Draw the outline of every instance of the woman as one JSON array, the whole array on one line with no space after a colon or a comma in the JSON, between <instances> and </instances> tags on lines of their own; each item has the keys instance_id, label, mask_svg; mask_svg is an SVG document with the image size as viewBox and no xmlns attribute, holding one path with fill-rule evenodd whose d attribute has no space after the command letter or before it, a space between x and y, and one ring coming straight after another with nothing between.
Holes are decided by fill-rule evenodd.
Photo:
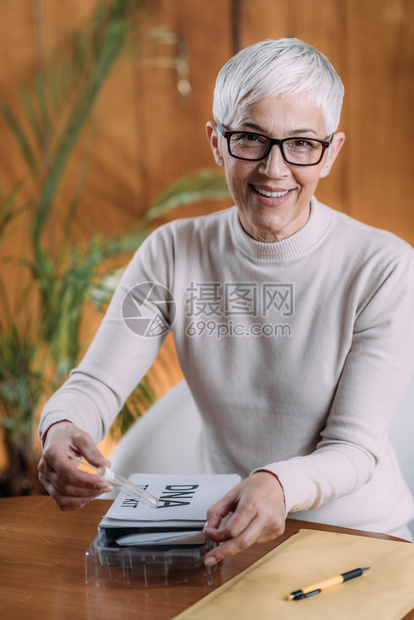
<instances>
[{"instance_id":1,"label":"woman","mask_svg":"<svg viewBox=\"0 0 414 620\"><path fill-rule=\"evenodd\" d=\"M295 38L261 42L240 52L226 64L218 76L214 99L214 121L207 123L207 135L217 164L223 167L236 207L208 216L172 222L156 230L139 249L125 273L96 336L82 363L44 408L39 431L45 450L39 465L39 478L61 509L78 508L106 489L92 476L78 472L67 453L83 454L95 466L104 461L94 444L104 436L122 404L156 357L164 333L172 326L180 363L201 413L204 427L200 470L241 473L244 481L209 510L205 532L220 544L204 558L207 566L251 545L280 536L287 516L410 537L406 525L414 516L414 502L403 481L387 436L388 426L408 386L414 367L414 292L414 257L412 248L394 236L359 223L319 203L314 196L319 179L328 174L345 140L343 132L337 132L343 96L343 84L326 58L316 50ZM231 512L225 526L219 529L220 521Z\"/></svg>"}]
</instances>

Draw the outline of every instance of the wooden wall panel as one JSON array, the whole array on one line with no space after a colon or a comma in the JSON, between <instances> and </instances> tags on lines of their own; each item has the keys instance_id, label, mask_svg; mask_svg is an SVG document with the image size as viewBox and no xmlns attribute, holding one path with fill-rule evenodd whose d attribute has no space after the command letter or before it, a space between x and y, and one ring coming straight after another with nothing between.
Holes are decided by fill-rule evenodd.
<instances>
[{"instance_id":1,"label":"wooden wall panel","mask_svg":"<svg viewBox=\"0 0 414 620\"><path fill-rule=\"evenodd\" d=\"M414 245L414 211L412 207L414 196L414 152L412 146L414 137L413 114L414 88L414 3L409 0L383 0L369 1L347 0L349 38L347 87L349 102L349 137L347 151L349 157L351 197L350 211L353 216L376 226L391 230Z\"/></svg>"},{"instance_id":2,"label":"wooden wall panel","mask_svg":"<svg viewBox=\"0 0 414 620\"><path fill-rule=\"evenodd\" d=\"M269 2L269 0L256 0L253 3L248 0L238 0L239 12L239 34L240 48L246 47L254 43L268 38L273 39L291 36L289 22L291 15L291 0L278 0L275 2Z\"/></svg>"},{"instance_id":3,"label":"wooden wall panel","mask_svg":"<svg viewBox=\"0 0 414 620\"><path fill-rule=\"evenodd\" d=\"M93 133L89 141L79 144L61 182L50 227L58 231L61 227L81 169L87 167L78 214L73 231L75 240L86 238L93 232L119 233L130 228L154 199L179 177L194 170L215 165L205 135L205 122L211 118L212 96L215 78L220 67L232 55L230 1L212 0L208 3L189 0L149 0L149 17L136 32L134 45L141 46L151 27L163 26L175 33L186 43L192 96L185 99L177 91L177 72L171 65L178 47L165 45L144 53L144 59L133 53L119 60L100 94L92 116ZM97 0L67 0L57 3L52 0L21 0L6 17L11 24L16 23L12 30L0 31L5 48L11 50L14 33L21 31L20 21L30 30L31 38L22 32L22 40L30 42L21 56L25 71L15 71L11 80L9 67L0 84L11 82L15 94L4 93L21 120L23 116L18 94L19 85L27 81L34 66L43 66L48 55L58 53L70 33L86 24L97 4ZM0 130L4 131L13 154L11 158L4 154L5 164L0 171L0 186L7 186L10 179L18 180L25 172L25 166L16 148L9 130L0 118ZM11 67L19 66L20 56L12 54ZM217 204L212 204L210 210L217 208Z\"/></svg>"},{"instance_id":4,"label":"wooden wall panel","mask_svg":"<svg viewBox=\"0 0 414 620\"><path fill-rule=\"evenodd\" d=\"M126 55L116 62L111 73L99 94L91 116L89 139L79 141L61 183L50 227L56 230L60 229L75 189L82 186L82 195L73 229L74 238L78 240L90 236L91 232L120 233L126 230L133 220L136 199L139 193L137 178L133 173L136 166L136 155L134 97L132 74L132 56ZM51 0L42 0L39 12L38 37L45 39L41 51L46 58L64 49L70 34L85 27L92 17L99 0L55 2Z\"/></svg>"},{"instance_id":5,"label":"wooden wall panel","mask_svg":"<svg viewBox=\"0 0 414 620\"><path fill-rule=\"evenodd\" d=\"M187 99L181 97L176 88L177 77L174 69L137 71L137 110L141 120L140 146L143 152L141 173L145 179L144 200L148 205L159 192L167 188L169 184L181 176L200 167L215 166L205 132L205 123L212 118L212 99L215 80L220 68L232 54L230 0L211 0L204 2L189 0L163 0L156 3L152 24L169 24L179 37L185 41L188 50L189 78L191 85L191 94Z\"/></svg>"},{"instance_id":6,"label":"wooden wall panel","mask_svg":"<svg viewBox=\"0 0 414 620\"><path fill-rule=\"evenodd\" d=\"M61 185L58 204L55 214L55 228L59 229L68 208L68 197L72 196L82 170L85 178L77 216L73 230L74 238L81 239L96 231L100 231L107 234L121 233L129 228L136 218L136 203L140 194L139 177L135 172L137 168L137 119L135 109L135 91L133 77L133 54L127 53L117 60L98 97L91 116L89 138L78 145ZM73 0L57 3L52 0L44 0L43 5L44 31L46 53L59 51L65 43L69 34L84 27L92 17L99 0L91 0L84 2Z\"/></svg>"},{"instance_id":7,"label":"wooden wall panel","mask_svg":"<svg viewBox=\"0 0 414 620\"><path fill-rule=\"evenodd\" d=\"M32 5L35 9L34 21L36 22L36 12L37 14L37 24L40 47L39 54L44 53L53 53L65 46L67 37L78 30L82 29L92 16L100 0L87 0L83 2L76 0L64 0L60 2L53 0L32 0ZM40 61L44 59L39 58Z\"/></svg>"},{"instance_id":8,"label":"wooden wall panel","mask_svg":"<svg viewBox=\"0 0 414 620\"><path fill-rule=\"evenodd\" d=\"M135 108L135 88L133 76L133 62L131 57L127 56L117 62L116 69L109 77L103 88L93 114L93 134L89 143L85 143L82 148L78 147L74 173L78 173L82 166L87 166L87 176L73 234L78 238L97 230L107 234L119 234L128 229L135 221L140 212L139 198L142 192L141 177L137 174L140 158L137 131L138 121ZM66 180L67 186L71 183L70 174Z\"/></svg>"},{"instance_id":9,"label":"wooden wall panel","mask_svg":"<svg viewBox=\"0 0 414 620\"><path fill-rule=\"evenodd\" d=\"M0 23L0 56L2 60L0 64L0 100L6 99L14 109L19 99L19 84L25 81L33 70L36 62L35 55L33 20L31 0L19 0L15 3L2 3ZM2 115L0 115L0 135L2 139L0 149L0 187L5 193L11 190L24 167L23 159L16 144L12 140L6 124Z\"/></svg>"},{"instance_id":10,"label":"wooden wall panel","mask_svg":"<svg viewBox=\"0 0 414 620\"><path fill-rule=\"evenodd\" d=\"M19 84L26 80L35 67L35 52L32 7L31 0L18 0L14 3L8 2L2 3L0 22L0 56L2 60L0 64L0 100L6 99L13 109L19 104ZM9 193L23 174L25 167L24 160L17 145L11 138L11 134L2 114L0 114L0 194L5 195ZM19 219L19 225L15 228L16 232L13 237L2 241L0 245L0 260L4 256L19 254L23 257L27 257L28 240L27 229L27 217L23 214ZM24 286L26 274L22 274L19 280L12 276L10 267L1 263L0 268L5 281L11 313L15 312L14 306L18 291Z\"/></svg>"}]
</instances>

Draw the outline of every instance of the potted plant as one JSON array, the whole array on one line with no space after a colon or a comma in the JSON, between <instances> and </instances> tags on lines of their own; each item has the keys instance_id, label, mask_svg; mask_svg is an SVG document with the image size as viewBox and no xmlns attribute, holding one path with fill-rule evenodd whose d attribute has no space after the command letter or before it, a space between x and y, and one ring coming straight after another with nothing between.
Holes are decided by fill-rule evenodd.
<instances>
[{"instance_id":1,"label":"potted plant","mask_svg":"<svg viewBox=\"0 0 414 620\"><path fill-rule=\"evenodd\" d=\"M1 110L10 127L23 155L27 168L26 181L19 180L11 193L0 197L0 242L13 233L13 223L23 210L30 221L30 256L24 259L17 255L7 256L9 267L15 270L15 276L28 282L21 290L17 303L12 306L0 273L0 423L10 466L0 479L0 496L40 493L36 470L38 450L33 437L41 404L65 379L70 369L75 366L84 347L81 335L81 323L85 310L93 304L102 312L113 291L122 269L114 269L113 259L123 257L124 264L156 224L157 218L167 212L171 215L178 207L202 200L229 196L223 174L205 170L193 173L179 180L156 200L128 234L115 236L94 235L85 243L73 243L72 228L83 186L85 168L81 169L71 197L65 202L69 205L64 224L59 232L58 252L49 242L48 231L57 193L77 143L91 132L91 115L104 83L128 43L132 28L145 8L144 0L114 0L99 5L88 27L74 35L63 58L50 60L47 71L37 71L33 77L34 89L21 88L22 105L26 116L24 124L6 102L2 102ZM132 395L116 420L121 433L154 401L155 394L146 376ZM165 30L159 28L158 36L165 36Z\"/></svg>"}]
</instances>

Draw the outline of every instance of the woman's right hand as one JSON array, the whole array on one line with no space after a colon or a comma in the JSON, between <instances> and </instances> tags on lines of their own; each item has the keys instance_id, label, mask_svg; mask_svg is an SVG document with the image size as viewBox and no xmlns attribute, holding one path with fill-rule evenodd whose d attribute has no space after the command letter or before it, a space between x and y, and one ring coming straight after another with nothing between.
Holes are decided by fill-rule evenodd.
<instances>
[{"instance_id":1,"label":"woman's right hand","mask_svg":"<svg viewBox=\"0 0 414 620\"><path fill-rule=\"evenodd\" d=\"M103 493L112 491L112 485L93 474L86 473L77 469L80 457L84 457L88 462L96 467L105 466L110 467L110 463L100 452L95 445L91 436L68 421L62 421L53 425L48 429L44 445L42 457L38 465L39 479L59 508L64 511L81 508L88 502L94 499Z\"/></svg>"}]
</instances>

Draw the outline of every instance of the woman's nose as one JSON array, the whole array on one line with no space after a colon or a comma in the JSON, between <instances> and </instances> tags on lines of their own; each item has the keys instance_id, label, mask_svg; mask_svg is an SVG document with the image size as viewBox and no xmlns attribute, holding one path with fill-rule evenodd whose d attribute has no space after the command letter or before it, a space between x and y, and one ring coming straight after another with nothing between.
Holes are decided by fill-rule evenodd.
<instances>
[{"instance_id":1,"label":"woman's nose","mask_svg":"<svg viewBox=\"0 0 414 620\"><path fill-rule=\"evenodd\" d=\"M284 159L279 145L274 144L266 158L261 162L261 171L265 173L269 178L280 178L286 176L291 172L289 166Z\"/></svg>"}]
</instances>

